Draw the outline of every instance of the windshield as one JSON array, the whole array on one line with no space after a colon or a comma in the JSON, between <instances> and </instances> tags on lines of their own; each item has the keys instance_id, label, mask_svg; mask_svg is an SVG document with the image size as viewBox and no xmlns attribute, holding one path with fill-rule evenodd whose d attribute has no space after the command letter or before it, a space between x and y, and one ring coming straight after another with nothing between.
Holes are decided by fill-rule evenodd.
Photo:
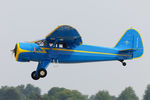
<instances>
[{"instance_id":1,"label":"windshield","mask_svg":"<svg viewBox=\"0 0 150 100\"><path fill-rule=\"evenodd\" d=\"M40 46L45 46L46 44L45 40L40 40L35 42L33 42Z\"/></svg>"}]
</instances>

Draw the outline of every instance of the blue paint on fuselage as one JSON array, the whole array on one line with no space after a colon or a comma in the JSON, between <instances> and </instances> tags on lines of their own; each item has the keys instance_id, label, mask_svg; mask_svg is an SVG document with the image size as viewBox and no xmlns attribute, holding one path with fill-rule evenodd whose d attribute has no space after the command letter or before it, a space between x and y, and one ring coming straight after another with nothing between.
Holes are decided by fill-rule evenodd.
<instances>
[{"instance_id":1,"label":"blue paint on fuselage","mask_svg":"<svg viewBox=\"0 0 150 100\"><path fill-rule=\"evenodd\" d=\"M40 46L34 43L19 43L19 45L22 50L26 50L30 52L23 52L19 54L18 62L19 61L38 61L36 62L43 61L47 61L63 63L73 63L86 62L103 61L114 60L127 59L131 59L131 57L123 56L119 55L119 50L115 48L101 47L97 46L85 45L81 45L76 47L72 49L62 48L53 48L53 50L50 50L50 47L44 46ZM44 54L43 52L41 53L40 51L44 51L40 48L49 48L49 50L47 50L45 49L46 52Z\"/></svg>"},{"instance_id":2,"label":"blue paint on fuselage","mask_svg":"<svg viewBox=\"0 0 150 100\"><path fill-rule=\"evenodd\" d=\"M39 50L39 46L37 44L33 43L19 43L19 47L24 50L34 51L34 47L35 48Z\"/></svg>"},{"instance_id":3,"label":"blue paint on fuselage","mask_svg":"<svg viewBox=\"0 0 150 100\"><path fill-rule=\"evenodd\" d=\"M81 45L77 47L72 50L79 50L79 52L75 52L65 51L57 51L57 54L59 54L58 57L59 62L69 63L84 62L100 61L105 60L115 60L117 56L116 55L100 54L97 53L110 53L117 54L118 52L119 51L110 48L106 48L94 46L86 45ZM87 51L85 52L80 52L81 51Z\"/></svg>"}]
</instances>

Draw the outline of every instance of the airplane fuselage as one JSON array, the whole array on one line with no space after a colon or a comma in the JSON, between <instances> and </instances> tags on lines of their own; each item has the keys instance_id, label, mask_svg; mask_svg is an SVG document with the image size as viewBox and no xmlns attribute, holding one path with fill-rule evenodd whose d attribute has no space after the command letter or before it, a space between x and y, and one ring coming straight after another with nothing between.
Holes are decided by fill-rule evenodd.
<instances>
[{"instance_id":1,"label":"airplane fuselage","mask_svg":"<svg viewBox=\"0 0 150 100\"><path fill-rule=\"evenodd\" d=\"M125 59L129 59L133 58L130 56L132 55L120 54L118 49L114 48L103 47L97 46L86 45L82 45L72 48L67 48L57 47L51 48L48 46L40 46L35 43L17 43L16 46L16 52L15 56L17 61L23 62L30 61L38 61L36 62L45 61L55 62L64 63L75 63L90 62L101 61L118 60Z\"/></svg>"}]
</instances>

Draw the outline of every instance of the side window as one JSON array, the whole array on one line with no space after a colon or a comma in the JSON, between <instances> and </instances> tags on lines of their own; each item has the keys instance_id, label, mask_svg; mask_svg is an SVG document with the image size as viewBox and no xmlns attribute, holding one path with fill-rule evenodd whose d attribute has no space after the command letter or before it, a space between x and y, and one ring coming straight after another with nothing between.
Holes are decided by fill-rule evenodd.
<instances>
[{"instance_id":1,"label":"side window","mask_svg":"<svg viewBox=\"0 0 150 100\"><path fill-rule=\"evenodd\" d=\"M53 44L54 43L49 43L50 48Z\"/></svg>"},{"instance_id":2,"label":"side window","mask_svg":"<svg viewBox=\"0 0 150 100\"><path fill-rule=\"evenodd\" d=\"M67 48L67 45L64 43L59 43L61 44L57 44L53 47L56 48L54 47L59 48ZM49 43L50 48L53 44L54 43Z\"/></svg>"},{"instance_id":3,"label":"side window","mask_svg":"<svg viewBox=\"0 0 150 100\"><path fill-rule=\"evenodd\" d=\"M63 48L63 44L59 44L59 48Z\"/></svg>"},{"instance_id":4,"label":"side window","mask_svg":"<svg viewBox=\"0 0 150 100\"><path fill-rule=\"evenodd\" d=\"M59 48L60 47L58 43L56 44L55 44L54 48ZM52 45L53 47L53 43L49 43L50 48Z\"/></svg>"},{"instance_id":5,"label":"side window","mask_svg":"<svg viewBox=\"0 0 150 100\"><path fill-rule=\"evenodd\" d=\"M63 47L63 48L67 48L67 46L64 42Z\"/></svg>"},{"instance_id":6,"label":"side window","mask_svg":"<svg viewBox=\"0 0 150 100\"><path fill-rule=\"evenodd\" d=\"M34 43L38 44L36 45L42 46L46 45L46 42L41 40Z\"/></svg>"},{"instance_id":7,"label":"side window","mask_svg":"<svg viewBox=\"0 0 150 100\"><path fill-rule=\"evenodd\" d=\"M62 48L67 48L66 44L64 42L63 44L59 44L59 47Z\"/></svg>"}]
</instances>

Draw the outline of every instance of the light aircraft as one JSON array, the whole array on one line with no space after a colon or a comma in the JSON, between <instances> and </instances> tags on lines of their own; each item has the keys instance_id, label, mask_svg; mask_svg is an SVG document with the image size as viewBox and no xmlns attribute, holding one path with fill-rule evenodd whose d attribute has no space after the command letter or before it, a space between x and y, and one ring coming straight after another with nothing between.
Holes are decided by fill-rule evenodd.
<instances>
[{"instance_id":1,"label":"light aircraft","mask_svg":"<svg viewBox=\"0 0 150 100\"><path fill-rule=\"evenodd\" d=\"M98 46L86 45L82 44L82 39L80 35L76 29L68 25L62 25L60 26L59 26L55 29L43 39L40 40L27 43L20 42L16 44L15 48L13 50L16 60L17 61L22 62L26 62L33 61L38 62L38 65L36 70L32 72L31 77L35 80L37 80L46 76L47 74L46 68L47 68L50 63L55 63L53 62L62 63L79 63L88 62L107 61L111 61L116 60L121 62L124 67L127 64L123 61L126 60L142 57L144 50L143 43L141 37L139 33L136 29L131 28L127 30L118 42L113 48Z\"/></svg>"}]
</instances>

